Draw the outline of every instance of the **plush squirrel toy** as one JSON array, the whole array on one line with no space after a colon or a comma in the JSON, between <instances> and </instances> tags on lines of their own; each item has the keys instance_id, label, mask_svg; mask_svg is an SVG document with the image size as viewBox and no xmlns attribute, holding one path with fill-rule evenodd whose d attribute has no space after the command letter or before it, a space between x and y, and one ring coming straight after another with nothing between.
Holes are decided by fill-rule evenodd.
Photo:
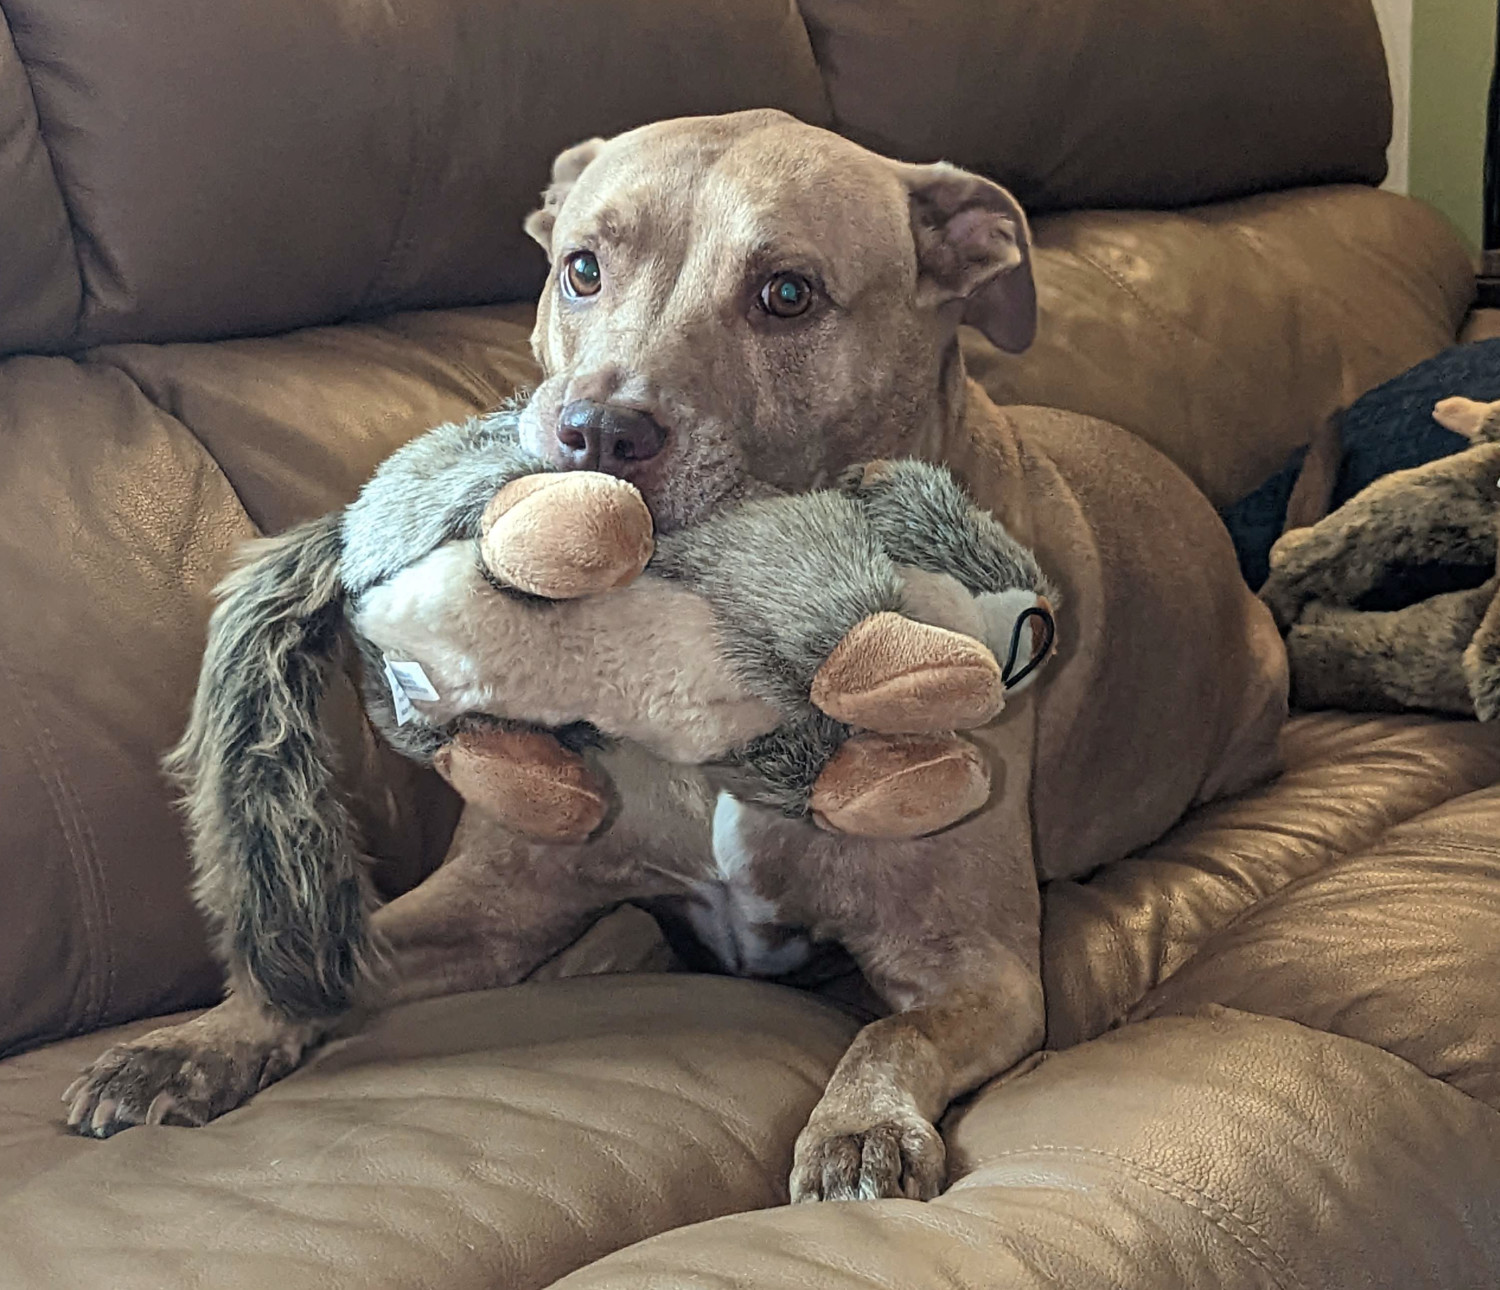
<instances>
[{"instance_id":1,"label":"plush squirrel toy","mask_svg":"<svg viewBox=\"0 0 1500 1290\"><path fill-rule=\"evenodd\" d=\"M880 462L852 470L833 491L739 503L685 530L657 536L641 494L622 479L594 472L554 473L518 448L514 410L428 432L388 458L350 507L255 544L220 589L189 726L166 766L185 790L200 902L221 925L231 960L254 965L268 943L304 941L318 963L325 948L356 944L365 895L318 708L340 650L357 650L366 709L376 730L398 751L439 771L468 804L531 840L580 844L609 824L612 788L590 754L608 741L632 741L669 762L706 766L721 789L835 831L908 838L941 829L976 811L989 796L989 769L977 749L954 732L987 724L1054 648L1054 592L1031 553L971 502L945 470L915 462ZM299 927L253 925L257 889L301 891ZM324 964L326 980L348 978L345 964ZM268 992L295 1006L292 981Z\"/></svg>"},{"instance_id":2,"label":"plush squirrel toy","mask_svg":"<svg viewBox=\"0 0 1500 1290\"><path fill-rule=\"evenodd\" d=\"M1441 426L1467 438L1472 446L1415 467L1383 476L1314 525L1286 532L1270 551L1270 575L1260 591L1286 637L1295 706L1388 711L1409 709L1449 712L1490 721L1500 715L1500 587L1497 571L1497 525L1500 521L1500 404L1457 397L1438 401L1432 415Z\"/></svg>"}]
</instances>

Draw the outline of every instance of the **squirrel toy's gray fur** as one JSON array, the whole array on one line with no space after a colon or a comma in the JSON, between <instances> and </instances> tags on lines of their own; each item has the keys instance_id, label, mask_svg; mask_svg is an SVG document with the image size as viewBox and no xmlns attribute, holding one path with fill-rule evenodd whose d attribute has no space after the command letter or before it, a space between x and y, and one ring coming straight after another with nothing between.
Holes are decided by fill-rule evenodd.
<instances>
[{"instance_id":1,"label":"squirrel toy's gray fur","mask_svg":"<svg viewBox=\"0 0 1500 1290\"><path fill-rule=\"evenodd\" d=\"M1286 638L1295 706L1382 711L1423 710L1495 720L1500 714L1500 579L1496 572L1500 527L1500 406L1456 399L1440 402L1434 415L1444 425L1469 437L1473 446L1449 456L1383 477L1314 525L1286 533L1271 551L1271 574L1260 592Z\"/></svg>"},{"instance_id":2,"label":"squirrel toy's gray fur","mask_svg":"<svg viewBox=\"0 0 1500 1290\"><path fill-rule=\"evenodd\" d=\"M426 765L463 722L508 719L508 713L474 713L440 726L418 714L399 724L381 672L382 651L354 627L363 597L449 542L478 541L484 508L504 484L548 468L518 448L514 405L477 420L436 428L390 456L348 508L249 545L219 590L189 725L164 764L183 793L193 849L197 900L217 927L219 952L236 976L290 1017L327 1016L347 1010L371 955L365 922L370 900L347 814L334 788L333 750L322 726L320 704L334 668L356 662L370 721L398 752ZM901 565L951 574L972 593L1028 588L1056 600L1030 552L970 503L946 470L902 461L868 484L854 471L839 491L745 503L686 530L659 535L650 573L682 584L710 604L724 654L744 688L782 712L785 724L735 751L719 769L735 793L794 815L805 813L811 784L851 730L814 709L808 697L813 675L850 628L873 612L902 609ZM577 749L600 737L581 727L553 732ZM495 595L523 595L496 585Z\"/></svg>"}]
</instances>

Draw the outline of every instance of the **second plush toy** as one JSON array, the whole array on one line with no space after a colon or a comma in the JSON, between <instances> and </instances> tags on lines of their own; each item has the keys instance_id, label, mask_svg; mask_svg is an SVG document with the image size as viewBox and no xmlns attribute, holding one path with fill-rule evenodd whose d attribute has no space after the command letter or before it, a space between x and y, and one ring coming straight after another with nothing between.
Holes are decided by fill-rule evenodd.
<instances>
[{"instance_id":1,"label":"second plush toy","mask_svg":"<svg viewBox=\"0 0 1500 1290\"><path fill-rule=\"evenodd\" d=\"M1286 637L1295 706L1387 711L1410 710L1439 711L1491 720L1500 715L1500 583L1496 575L1497 525L1500 521L1500 405L1448 397L1433 408L1436 423L1470 440L1470 447L1419 466L1383 476L1313 526L1289 531L1271 549L1269 577L1260 591Z\"/></svg>"}]
</instances>

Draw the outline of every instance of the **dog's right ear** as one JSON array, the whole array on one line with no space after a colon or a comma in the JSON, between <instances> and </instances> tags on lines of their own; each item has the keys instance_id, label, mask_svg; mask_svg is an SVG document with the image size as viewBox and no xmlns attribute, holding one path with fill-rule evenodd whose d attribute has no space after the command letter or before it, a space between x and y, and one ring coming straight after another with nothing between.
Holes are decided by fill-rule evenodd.
<instances>
[{"instance_id":1,"label":"dog's right ear","mask_svg":"<svg viewBox=\"0 0 1500 1290\"><path fill-rule=\"evenodd\" d=\"M550 183L543 195L543 206L531 213L524 222L525 231L550 255L552 233L557 214L570 191L589 164L595 159L605 142L602 138L593 138L562 151L554 160Z\"/></svg>"}]
</instances>

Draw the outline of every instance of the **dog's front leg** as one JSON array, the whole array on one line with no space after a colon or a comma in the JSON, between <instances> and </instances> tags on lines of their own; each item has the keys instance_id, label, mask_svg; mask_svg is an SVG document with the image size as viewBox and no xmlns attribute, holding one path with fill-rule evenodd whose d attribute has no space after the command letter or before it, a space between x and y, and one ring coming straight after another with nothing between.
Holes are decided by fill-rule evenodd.
<instances>
[{"instance_id":1,"label":"dog's front leg","mask_svg":"<svg viewBox=\"0 0 1500 1290\"><path fill-rule=\"evenodd\" d=\"M935 1125L951 1100L1014 1064L1041 1046L1043 1029L1040 982L1017 963L1012 972L992 972L990 981L955 986L901 1012L872 1023L858 1034L797 1141L791 1183L792 1201L886 1198L930 1199L943 1189L946 1167L945 1147Z\"/></svg>"},{"instance_id":2,"label":"dog's front leg","mask_svg":"<svg viewBox=\"0 0 1500 1290\"><path fill-rule=\"evenodd\" d=\"M601 912L620 899L611 883L615 870L596 849L540 845L519 841L476 812L466 811L446 861L424 883L375 912L371 921L372 938L383 950L376 973L361 985L357 1013L364 1014L398 1002L514 984L579 936ZM82 1135L103 1138L136 1124L202 1125L234 1108L297 1067L308 1051L355 1018L348 1016L293 1021L268 1010L232 982L226 1001L195 1019L110 1047L64 1093L69 1127Z\"/></svg>"},{"instance_id":3,"label":"dog's front leg","mask_svg":"<svg viewBox=\"0 0 1500 1290\"><path fill-rule=\"evenodd\" d=\"M955 829L927 838L891 843L835 837L808 838L799 858L796 880L818 908L809 922L821 937L837 939L852 953L870 984L895 1011L861 1030L840 1064L796 1145L791 1191L793 1200L907 1197L927 1200L942 1190L946 1152L935 1125L952 1099L1011 1067L1042 1045L1045 1022L1040 966L1039 896L1021 809L1003 799ZM1019 839L1012 847L996 843L996 837Z\"/></svg>"}]
</instances>

